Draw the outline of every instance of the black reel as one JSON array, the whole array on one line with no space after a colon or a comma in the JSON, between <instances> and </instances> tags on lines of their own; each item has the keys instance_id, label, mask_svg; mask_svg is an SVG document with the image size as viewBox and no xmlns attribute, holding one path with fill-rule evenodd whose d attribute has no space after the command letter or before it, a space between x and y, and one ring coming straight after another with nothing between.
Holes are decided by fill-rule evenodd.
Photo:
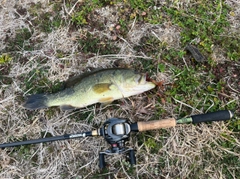
<instances>
[{"instance_id":1,"label":"black reel","mask_svg":"<svg viewBox=\"0 0 240 179\"><path fill-rule=\"evenodd\" d=\"M135 163L136 165L136 159L133 148L126 148L125 146L125 142L129 139L131 130L131 125L129 121L130 120L125 119L113 118L111 118L104 123L102 128L100 130L101 136L103 136L106 141L111 145L111 149L99 153L99 165L100 169L104 169L106 165L104 156L106 155L121 154L128 154L130 164L134 165Z\"/></svg>"}]
</instances>

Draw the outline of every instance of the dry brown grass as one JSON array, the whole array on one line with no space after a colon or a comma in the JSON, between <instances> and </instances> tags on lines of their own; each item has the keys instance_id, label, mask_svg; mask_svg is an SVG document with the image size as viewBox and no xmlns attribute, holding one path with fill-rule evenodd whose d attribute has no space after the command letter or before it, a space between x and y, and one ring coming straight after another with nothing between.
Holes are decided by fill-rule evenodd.
<instances>
[{"instance_id":1,"label":"dry brown grass","mask_svg":"<svg viewBox=\"0 0 240 179\"><path fill-rule=\"evenodd\" d=\"M56 108L29 112L22 107L23 97L28 94L31 89L26 90L25 83L32 78L29 74L35 68L49 67L44 75L52 82L59 80L64 81L74 74L79 74L91 68L113 67L121 58L121 65L142 68L142 64L135 61L136 57L148 60L153 58L145 53L137 54L133 47L138 44L142 36L151 35L168 44L167 48L180 48L179 39L180 29L170 23L162 25L140 24L133 23L126 37L114 44L121 49L118 54L88 56L79 52L77 40L86 34L86 29L70 30L70 24L58 28L47 34L36 28L34 32L32 30L35 26L30 23L35 18L28 13L31 3L42 3L41 12L52 12L52 6L47 1L39 0L16 1L12 0L0 0L0 54L6 47L6 41L15 37L18 29L27 28L31 33L31 40L36 42L33 50L29 51L19 50L14 52L14 60L10 61L11 68L3 77L12 79L11 83L0 82L0 143L9 142L9 139L15 139L22 140L25 135L27 139L34 139L49 134L56 136L71 133L88 131L100 126L107 119L113 117L128 118L133 122L150 119L155 116L155 105L166 111L164 118L169 117L177 118L181 110L177 113L174 108L188 105L180 101L176 104L162 103L156 100L156 94L152 91L127 99L123 99L106 107L96 105L70 112L63 112ZM217 162L228 154L236 157L239 162L240 139L234 137L233 132L227 128L227 123L221 122L215 122L210 125L206 124L195 125L180 125L174 128L141 134L133 134L128 146L136 148L137 166L130 170L129 165L122 156L107 157L108 167L108 173L100 173L98 166L98 153L109 148L108 144L101 138L88 138L75 140L61 141L18 148L11 148L0 150L0 178L4 179L11 178L37 178L41 179L52 178L91 178L95 177L102 178L137 178L189 178L193 176L200 178L239 178L236 174L240 169L240 165L229 169L230 176L224 175L222 171L226 165ZM109 29L116 24L116 17L110 16L115 10L115 6L97 10L101 16L109 19L103 31L95 30L91 33L100 37L113 38ZM226 1L232 8L233 16L228 16L234 31L239 30L239 24L240 2L236 0ZM166 70L163 74L157 70L152 72L152 78L159 80L164 80L165 84L172 83L173 77L170 65L166 63ZM236 151L218 144L230 140L235 140ZM150 139L162 146L152 153L152 148L144 143ZM62 3L63 18L73 11L75 7L67 7ZM239 102L239 92L235 86L230 98ZM27 13L16 15L18 7L25 8ZM204 112L191 105L192 114ZM215 56L222 61L227 60L224 56L218 58L220 54L216 52ZM47 59L45 63L39 63L39 59ZM51 88L50 84L46 83L43 87ZM1 66L1 71L5 70L6 66ZM233 137L227 139L222 134ZM59 51L65 55L59 57ZM24 63L21 59L27 59Z\"/></svg>"}]
</instances>

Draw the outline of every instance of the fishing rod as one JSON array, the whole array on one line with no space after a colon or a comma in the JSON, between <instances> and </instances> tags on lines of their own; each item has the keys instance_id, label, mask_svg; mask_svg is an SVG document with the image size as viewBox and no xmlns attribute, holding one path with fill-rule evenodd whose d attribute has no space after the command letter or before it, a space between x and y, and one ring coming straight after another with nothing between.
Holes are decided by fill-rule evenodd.
<instances>
[{"instance_id":1,"label":"fishing rod","mask_svg":"<svg viewBox=\"0 0 240 179\"><path fill-rule=\"evenodd\" d=\"M71 139L88 137L89 136L102 136L111 146L109 150L103 151L99 153L99 165L100 169L106 168L106 164L104 156L106 155L119 154L128 154L128 159L131 165L136 165L136 159L133 148L126 148L125 143L129 138L131 132L139 132L158 129L164 128L175 127L176 124L193 123L194 124L202 122L221 121L229 120L233 117L234 113L228 110L220 110L222 111L213 112L204 114L194 115L184 118L177 119L173 118L163 119L162 120L144 121L132 123L127 119L113 118L108 119L103 125L102 127L96 130L81 133L71 134L67 134L60 136L56 136L52 137L29 140L17 142L8 143L0 144L0 148L13 147L30 144L34 144L54 141Z\"/></svg>"}]
</instances>

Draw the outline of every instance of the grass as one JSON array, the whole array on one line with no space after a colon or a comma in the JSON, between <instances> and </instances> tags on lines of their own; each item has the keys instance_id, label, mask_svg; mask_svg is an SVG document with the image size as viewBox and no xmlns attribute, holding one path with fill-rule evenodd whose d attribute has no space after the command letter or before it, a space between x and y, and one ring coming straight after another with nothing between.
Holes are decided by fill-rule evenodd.
<instances>
[{"instance_id":1,"label":"grass","mask_svg":"<svg viewBox=\"0 0 240 179\"><path fill-rule=\"evenodd\" d=\"M114 54L118 53L120 49L118 48L120 47L115 46L114 43L109 42L109 39L105 38L97 38L96 35L93 35L88 32L85 35L84 33L84 38L79 39L79 47L80 51L81 51L86 54L89 53L97 54L101 55Z\"/></svg>"},{"instance_id":2,"label":"grass","mask_svg":"<svg viewBox=\"0 0 240 179\"><path fill-rule=\"evenodd\" d=\"M1 150L0 178L104 178L109 177L116 178L237 178L240 174L239 150L240 126L239 120L240 108L239 98L240 90L239 72L240 68L239 25L238 20L240 4L236 1L222 0L210 1L203 0L183 1L154 1L132 0L120 1L116 0L56 1L35 3L29 0L20 5L12 0L1 3L0 12L4 18L0 19L1 38L0 51L0 112L1 116L0 125L0 143L37 138L44 136L54 136L91 130L100 127L106 119L113 117L129 118L132 122L154 120L171 117L177 118L190 115L227 109L235 111L235 116L231 121L192 125L179 125L174 128L132 134L127 146L136 148L137 166L131 167L124 156L113 156L107 157L108 168L104 171L98 170L98 153L109 148L108 144L101 138L90 138L24 146ZM163 88L156 88L143 94L126 99L116 101L111 105L104 107L98 104L81 109L69 112L60 111L58 107L41 110L31 111L25 110L22 106L25 95L37 93L53 93L62 89L65 80L74 75L97 68L106 68L109 67L130 67L149 74L155 81L163 81ZM208 59L202 63L197 62L186 48L188 44L194 45Z\"/></svg>"}]
</instances>

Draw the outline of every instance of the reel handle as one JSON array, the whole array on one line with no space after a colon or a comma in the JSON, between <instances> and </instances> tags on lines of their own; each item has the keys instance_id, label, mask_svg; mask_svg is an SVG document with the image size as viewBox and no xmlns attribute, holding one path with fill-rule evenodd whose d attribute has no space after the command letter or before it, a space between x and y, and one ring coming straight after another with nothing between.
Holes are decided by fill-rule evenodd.
<instances>
[{"instance_id":1,"label":"reel handle","mask_svg":"<svg viewBox=\"0 0 240 179\"><path fill-rule=\"evenodd\" d=\"M105 157L104 159L105 154L101 152L99 154L99 167L100 169L104 169L106 166Z\"/></svg>"},{"instance_id":2,"label":"reel handle","mask_svg":"<svg viewBox=\"0 0 240 179\"><path fill-rule=\"evenodd\" d=\"M129 161L131 165L136 165L136 158L135 153L133 149L129 150Z\"/></svg>"}]
</instances>

